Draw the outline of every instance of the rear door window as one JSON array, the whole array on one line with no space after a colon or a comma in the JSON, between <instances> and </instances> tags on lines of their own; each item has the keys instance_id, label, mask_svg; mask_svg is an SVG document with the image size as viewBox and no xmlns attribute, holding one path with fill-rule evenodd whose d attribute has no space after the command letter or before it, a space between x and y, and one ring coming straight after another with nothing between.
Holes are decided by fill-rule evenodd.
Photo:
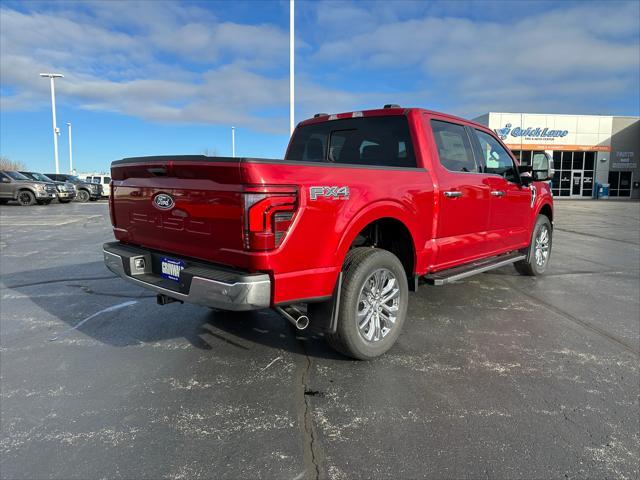
<instances>
[{"instance_id":1,"label":"rear door window","mask_svg":"<svg viewBox=\"0 0 640 480\"><path fill-rule=\"evenodd\" d=\"M478 168L474 159L473 152L470 140L464 126L458 124L436 120L432 120L431 125L441 165L448 170L454 172L478 172Z\"/></svg>"},{"instance_id":2,"label":"rear door window","mask_svg":"<svg viewBox=\"0 0 640 480\"><path fill-rule=\"evenodd\" d=\"M287 154L287 160L295 160L371 166L406 167L416 167L416 163L407 118L403 116L390 116L386 117L364 117L336 120L303 126L297 129Z\"/></svg>"}]
</instances>

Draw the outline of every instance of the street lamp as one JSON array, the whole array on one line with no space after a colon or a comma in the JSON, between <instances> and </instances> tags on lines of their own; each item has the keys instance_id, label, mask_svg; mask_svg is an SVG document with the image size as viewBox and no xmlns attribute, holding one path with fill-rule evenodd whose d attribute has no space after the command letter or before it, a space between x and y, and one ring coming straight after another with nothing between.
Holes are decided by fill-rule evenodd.
<instances>
[{"instance_id":1,"label":"street lamp","mask_svg":"<svg viewBox=\"0 0 640 480\"><path fill-rule=\"evenodd\" d=\"M232 157L236 158L235 157L236 155L235 153L236 149L235 148L235 127L233 126L231 127L232 133Z\"/></svg>"},{"instance_id":2,"label":"street lamp","mask_svg":"<svg viewBox=\"0 0 640 480\"><path fill-rule=\"evenodd\" d=\"M69 122L67 122L68 130L69 153L69 173L73 175L73 170L72 149L72 124Z\"/></svg>"},{"instance_id":3,"label":"street lamp","mask_svg":"<svg viewBox=\"0 0 640 480\"><path fill-rule=\"evenodd\" d=\"M58 77L62 78L64 76L62 74L50 73L40 73L40 77L48 77L50 80L51 100L52 106L53 139L54 141L54 155L56 174L59 174L58 145L58 141L57 136L61 133L57 127L56 117L55 94L55 90L54 79Z\"/></svg>"},{"instance_id":4,"label":"street lamp","mask_svg":"<svg viewBox=\"0 0 640 480\"><path fill-rule=\"evenodd\" d=\"M294 0L290 0L290 47L290 113L290 135L292 135L295 127L294 119L295 107L295 84L294 80L295 68L295 47L294 43L295 35L295 7Z\"/></svg>"}]
</instances>

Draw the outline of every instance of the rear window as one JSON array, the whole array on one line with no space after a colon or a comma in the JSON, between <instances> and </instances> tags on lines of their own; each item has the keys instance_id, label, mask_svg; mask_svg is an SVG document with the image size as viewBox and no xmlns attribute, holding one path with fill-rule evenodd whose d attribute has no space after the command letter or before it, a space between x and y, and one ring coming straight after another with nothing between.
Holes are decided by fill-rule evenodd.
<instances>
[{"instance_id":1,"label":"rear window","mask_svg":"<svg viewBox=\"0 0 640 480\"><path fill-rule=\"evenodd\" d=\"M389 116L387 117L365 117L335 120L299 127L296 131L287 154L286 160L376 166L403 167L417 167L407 120L405 116Z\"/></svg>"}]
</instances>

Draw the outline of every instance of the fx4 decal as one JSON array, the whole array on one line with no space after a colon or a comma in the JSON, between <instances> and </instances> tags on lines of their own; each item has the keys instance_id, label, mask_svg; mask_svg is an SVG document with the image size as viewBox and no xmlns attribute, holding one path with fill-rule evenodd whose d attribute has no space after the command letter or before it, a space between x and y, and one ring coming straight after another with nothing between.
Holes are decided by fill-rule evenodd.
<instances>
[{"instance_id":1,"label":"fx4 decal","mask_svg":"<svg viewBox=\"0 0 640 480\"><path fill-rule=\"evenodd\" d=\"M336 199L342 199L344 200L349 199L349 194L350 194L348 186L312 186L309 190L311 200L316 200L321 197Z\"/></svg>"}]
</instances>

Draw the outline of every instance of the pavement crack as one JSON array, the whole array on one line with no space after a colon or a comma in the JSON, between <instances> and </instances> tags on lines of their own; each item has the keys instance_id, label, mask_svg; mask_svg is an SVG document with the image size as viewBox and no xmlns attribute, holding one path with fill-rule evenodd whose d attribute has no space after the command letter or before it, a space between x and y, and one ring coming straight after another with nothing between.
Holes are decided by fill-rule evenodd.
<instances>
[{"instance_id":1,"label":"pavement crack","mask_svg":"<svg viewBox=\"0 0 640 480\"><path fill-rule=\"evenodd\" d=\"M303 449L303 453L304 465L306 474L305 478L312 480L320 480L326 478L323 465L323 453L314 426L312 400L313 396L321 396L318 391L314 390L309 387L310 381L312 362L305 345L304 340L298 339L304 358L304 364L298 368L297 385L297 395L298 415L304 442Z\"/></svg>"},{"instance_id":2,"label":"pavement crack","mask_svg":"<svg viewBox=\"0 0 640 480\"><path fill-rule=\"evenodd\" d=\"M7 285L0 287L0 289L14 289L53 283L69 282L74 281L99 280L104 280L118 277L115 275L110 275L108 276L85 277L81 278L68 278L58 279L39 281L28 283L19 284L11 285Z\"/></svg>"},{"instance_id":3,"label":"pavement crack","mask_svg":"<svg viewBox=\"0 0 640 480\"><path fill-rule=\"evenodd\" d=\"M588 330L616 344L637 357L640 356L640 352L636 347L625 340L604 330L593 325L592 324L574 316L567 312L553 305L523 289L513 283L515 282L503 281L509 286L531 300L543 306L543 307L568 320L583 327Z\"/></svg>"},{"instance_id":4,"label":"pavement crack","mask_svg":"<svg viewBox=\"0 0 640 480\"><path fill-rule=\"evenodd\" d=\"M561 228L555 227L554 230L560 231L573 234L578 235L595 238L616 242L622 243L630 245L637 246L638 244L637 242L614 238L596 234L592 233L586 233L575 230L565 228Z\"/></svg>"}]
</instances>

